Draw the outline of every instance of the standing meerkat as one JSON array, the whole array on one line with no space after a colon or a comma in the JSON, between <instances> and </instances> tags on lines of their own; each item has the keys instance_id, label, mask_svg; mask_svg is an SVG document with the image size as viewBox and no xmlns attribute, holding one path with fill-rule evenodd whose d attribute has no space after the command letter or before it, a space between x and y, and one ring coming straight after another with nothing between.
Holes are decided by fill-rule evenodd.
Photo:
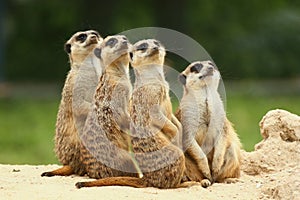
<instances>
[{"instance_id":1,"label":"standing meerkat","mask_svg":"<svg viewBox=\"0 0 300 200\"><path fill-rule=\"evenodd\" d=\"M132 89L131 83L129 77L129 51L130 44L125 36L119 35L114 36L109 36L105 38L100 47L95 49L95 54L99 59L104 70L96 90L94 98L93 108L86 121L84 129L80 137L82 142L81 149L81 159L85 167L89 177L98 179L115 176L134 176L134 166L128 151L128 136L126 132L129 128L130 118L128 111L128 104ZM93 184L93 182L79 182L75 184L77 188L83 187L89 184Z\"/></svg>"},{"instance_id":2,"label":"standing meerkat","mask_svg":"<svg viewBox=\"0 0 300 200\"><path fill-rule=\"evenodd\" d=\"M93 53L94 48L102 42L103 40L97 31L91 30L86 31L81 31L74 34L65 44L65 50L68 54L71 67L66 79L62 93L62 97L57 115L55 141L55 152L59 160L63 165L63 167L53 171L43 173L42 176L66 175L77 174L81 175L85 174L85 170L80 160L80 154L79 147L80 141L77 134L83 129L85 118L86 120L87 115L91 109L91 104L98 79L99 74L101 74L101 67Z\"/></svg>"},{"instance_id":3,"label":"standing meerkat","mask_svg":"<svg viewBox=\"0 0 300 200\"><path fill-rule=\"evenodd\" d=\"M141 187L175 188L179 187L181 182L182 176L184 172L184 155L180 148L174 145L170 140L176 143L176 139L180 133L181 126L177 119L173 116L172 111L171 102L169 96L169 89L168 84L165 80L163 72L163 66L165 54L165 49L158 41L151 39L139 41L134 45L130 54L131 58L131 64L134 69L136 78L130 106L131 126L131 141L133 152L140 168L143 173L143 178L131 177L114 177L101 179L89 184L80 185L85 187L98 186L120 185L124 186ZM172 120L177 121L177 124L172 122Z\"/></svg>"},{"instance_id":4,"label":"standing meerkat","mask_svg":"<svg viewBox=\"0 0 300 200\"><path fill-rule=\"evenodd\" d=\"M221 76L215 65L210 61L205 61L201 62L195 62L191 64L179 75L179 79L184 87L184 94L181 100L179 108L176 114L183 127L183 147L186 151L185 154L187 158L186 167L186 174L188 178L192 180L197 179L209 179L201 185L207 186L211 185L209 181L216 182L222 182L229 178L238 178L240 175L240 166L241 158L240 151L241 145L238 137L229 120L227 119L223 103L217 90ZM200 172L200 177L194 176Z\"/></svg>"}]
</instances>

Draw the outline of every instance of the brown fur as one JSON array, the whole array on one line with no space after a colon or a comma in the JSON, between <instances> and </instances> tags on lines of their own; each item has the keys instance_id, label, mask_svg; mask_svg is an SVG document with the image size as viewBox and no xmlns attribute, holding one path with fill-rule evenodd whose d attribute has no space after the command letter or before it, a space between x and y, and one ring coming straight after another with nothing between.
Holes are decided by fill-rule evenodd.
<instances>
[{"instance_id":1,"label":"brown fur","mask_svg":"<svg viewBox=\"0 0 300 200\"><path fill-rule=\"evenodd\" d=\"M217 91L220 76L218 70L214 67L212 63L208 61L196 62L189 65L182 73L180 78L184 86L185 93L183 98L177 111L176 116L183 125L183 140L185 148L186 166L185 176L186 180L199 181L206 180L204 186L211 185L208 181L213 182L224 182L229 178L238 178L240 175L240 161L241 163L240 149L241 145L237 135L228 119L226 117L222 102ZM192 72L191 68L196 65L201 66L197 72ZM201 152L204 157L194 152ZM200 151L196 151L200 147Z\"/></svg>"},{"instance_id":2,"label":"brown fur","mask_svg":"<svg viewBox=\"0 0 300 200\"><path fill-rule=\"evenodd\" d=\"M62 97L57 115L55 139L55 152L59 160L64 166L57 170L43 173L42 176L69 175L73 173L81 175L85 174L86 172L80 160L80 154L78 132L82 125L76 123L76 117L79 116L85 120L90 108L90 103L87 102L81 103L81 99L82 94L80 94L81 90L89 90L93 91L95 87L95 82L97 81L96 72L90 70L94 70L92 61L93 57L93 50L97 44L101 43L102 39L96 31L90 30L89 31L77 32L69 39L65 45L66 50L69 55L71 66L71 68L66 79L62 93ZM87 79L88 85L83 85L79 82L76 82L78 77L82 75L81 70L88 71ZM83 41L79 41L78 36L84 34L87 38ZM85 97L91 100L92 93Z\"/></svg>"}]
</instances>

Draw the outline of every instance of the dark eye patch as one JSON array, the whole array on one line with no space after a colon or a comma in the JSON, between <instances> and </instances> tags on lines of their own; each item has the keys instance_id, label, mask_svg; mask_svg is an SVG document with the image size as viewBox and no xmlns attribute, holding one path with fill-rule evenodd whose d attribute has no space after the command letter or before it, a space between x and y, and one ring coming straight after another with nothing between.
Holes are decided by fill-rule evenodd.
<instances>
[{"instance_id":1,"label":"dark eye patch","mask_svg":"<svg viewBox=\"0 0 300 200\"><path fill-rule=\"evenodd\" d=\"M83 33L81 34L76 37L76 41L84 42L87 38L87 34Z\"/></svg>"},{"instance_id":2,"label":"dark eye patch","mask_svg":"<svg viewBox=\"0 0 300 200\"><path fill-rule=\"evenodd\" d=\"M147 43L143 43L137 46L137 50L139 50L143 52L147 50L148 46L148 44Z\"/></svg>"},{"instance_id":3,"label":"dark eye patch","mask_svg":"<svg viewBox=\"0 0 300 200\"><path fill-rule=\"evenodd\" d=\"M181 73L178 77L179 81L184 85L186 84L186 75L182 74Z\"/></svg>"},{"instance_id":4,"label":"dark eye patch","mask_svg":"<svg viewBox=\"0 0 300 200\"><path fill-rule=\"evenodd\" d=\"M105 44L105 46L110 46L111 48L115 46L117 44L118 40L115 38L110 38Z\"/></svg>"},{"instance_id":5,"label":"dark eye patch","mask_svg":"<svg viewBox=\"0 0 300 200\"><path fill-rule=\"evenodd\" d=\"M65 52L69 54L70 52L71 54L71 44L65 44L64 47Z\"/></svg>"},{"instance_id":6,"label":"dark eye patch","mask_svg":"<svg viewBox=\"0 0 300 200\"><path fill-rule=\"evenodd\" d=\"M190 70L190 72L194 72L199 73L203 67L203 65L199 63L198 63L194 65L193 65Z\"/></svg>"}]
</instances>

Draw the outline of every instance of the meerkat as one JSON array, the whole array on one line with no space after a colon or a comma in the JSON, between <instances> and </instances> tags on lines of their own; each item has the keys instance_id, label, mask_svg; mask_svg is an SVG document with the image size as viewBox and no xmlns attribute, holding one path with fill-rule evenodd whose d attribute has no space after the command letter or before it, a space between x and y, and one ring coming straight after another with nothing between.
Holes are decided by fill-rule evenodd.
<instances>
[{"instance_id":1,"label":"meerkat","mask_svg":"<svg viewBox=\"0 0 300 200\"><path fill-rule=\"evenodd\" d=\"M101 67L97 61L96 57L93 52L94 48L102 42L103 40L97 31L91 30L86 31L81 31L74 34L65 44L64 48L69 57L71 68L67 76L62 93L62 97L57 115L55 141L55 152L59 160L63 165L63 167L53 171L43 173L42 176L66 175L77 174L82 175L86 173L85 169L80 161L80 141L77 134L82 130L87 116L90 110L94 92L98 81L98 77L101 73Z\"/></svg>"},{"instance_id":2,"label":"meerkat","mask_svg":"<svg viewBox=\"0 0 300 200\"><path fill-rule=\"evenodd\" d=\"M169 87L165 79L163 71L164 58L166 53L164 47L157 41L152 38L147 40L142 40L134 44L130 54L131 60L131 64L135 73L135 82L130 105L131 129L131 140L132 148L139 166L143 174L143 178L131 177L114 177L102 179L93 182L85 183L79 183L78 187L104 186L115 185L139 187L175 188L180 186L182 176L184 172L184 155L181 149L172 143L177 143L177 139L181 129L181 125L172 113L171 102L169 96Z\"/></svg>"},{"instance_id":3,"label":"meerkat","mask_svg":"<svg viewBox=\"0 0 300 200\"><path fill-rule=\"evenodd\" d=\"M241 144L237 135L226 115L222 100L218 92L218 87L221 76L215 65L211 61L193 62L179 75L179 79L184 88L184 93L177 111L176 116L182 124L183 128L183 147L185 151L186 159L186 175L191 180L206 180L203 184L207 186L214 182L223 182L232 178L238 178L240 175L240 167L241 157L240 152Z\"/></svg>"},{"instance_id":4,"label":"meerkat","mask_svg":"<svg viewBox=\"0 0 300 200\"><path fill-rule=\"evenodd\" d=\"M128 105L132 90L129 74L129 52L130 44L125 36L119 35L114 36L109 36L105 38L100 47L95 49L95 55L99 58L100 62L103 67L103 73L97 86L94 98L93 108L90 114L88 115L84 129L81 136L81 159L86 169L87 175L92 178L99 179L116 176L136 176L134 165L128 152L128 139L127 130L129 130L130 118L128 111ZM75 184L79 188L84 186L86 182L80 182Z\"/></svg>"}]
</instances>

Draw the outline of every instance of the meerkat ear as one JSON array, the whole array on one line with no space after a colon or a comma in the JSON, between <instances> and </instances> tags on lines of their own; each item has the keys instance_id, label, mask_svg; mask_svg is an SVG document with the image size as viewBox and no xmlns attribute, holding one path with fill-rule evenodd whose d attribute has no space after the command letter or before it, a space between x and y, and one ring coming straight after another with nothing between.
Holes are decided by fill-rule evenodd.
<instances>
[{"instance_id":1,"label":"meerkat ear","mask_svg":"<svg viewBox=\"0 0 300 200\"><path fill-rule=\"evenodd\" d=\"M99 58L100 60L101 56L101 49L99 48L95 48L94 51L95 56Z\"/></svg>"},{"instance_id":2,"label":"meerkat ear","mask_svg":"<svg viewBox=\"0 0 300 200\"><path fill-rule=\"evenodd\" d=\"M71 54L71 44L66 43L64 46L64 48L65 52L69 54L70 52Z\"/></svg>"},{"instance_id":3,"label":"meerkat ear","mask_svg":"<svg viewBox=\"0 0 300 200\"><path fill-rule=\"evenodd\" d=\"M184 85L186 84L186 75L182 74L181 73L178 77L179 81Z\"/></svg>"}]
</instances>

